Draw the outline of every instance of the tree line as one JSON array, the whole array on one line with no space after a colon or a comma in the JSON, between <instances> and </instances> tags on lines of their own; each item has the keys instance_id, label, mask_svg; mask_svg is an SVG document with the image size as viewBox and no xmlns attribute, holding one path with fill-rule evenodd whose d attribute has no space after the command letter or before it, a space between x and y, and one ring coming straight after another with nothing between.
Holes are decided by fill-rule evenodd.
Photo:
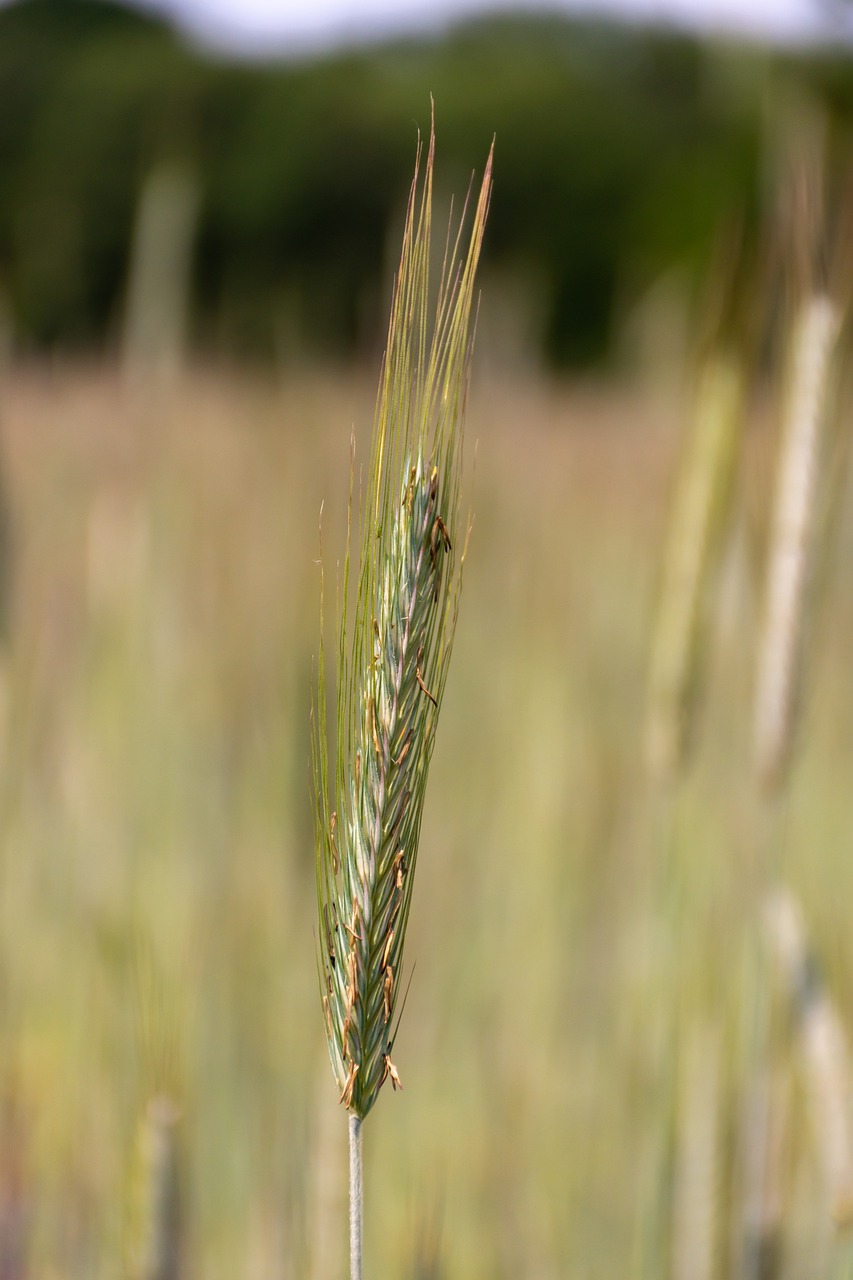
<instances>
[{"instance_id":1,"label":"tree line","mask_svg":"<svg viewBox=\"0 0 853 1280\"><path fill-rule=\"evenodd\" d=\"M843 121L853 102L853 76L841 57L783 61L759 50L705 45L684 37L550 17L493 17L459 26L441 38L401 40L299 61L231 62L193 49L166 24L105 0L23 0L0 11L0 279L18 344L26 350L104 347L114 339L121 319L135 221L146 177L159 166L178 166L198 184L198 200L192 259L191 337L197 347L255 357L269 357L291 342L322 355L354 356L377 342L386 308L390 269L388 244L396 242L418 128L428 130L431 93L435 98L442 187L462 192L497 134L495 192L483 271L510 278L538 299L536 341L545 359L558 366L585 364L607 355L619 307L675 262L694 275L702 270L719 227L733 212L749 223L759 201L767 87L783 76L804 76Z\"/></svg>"}]
</instances>

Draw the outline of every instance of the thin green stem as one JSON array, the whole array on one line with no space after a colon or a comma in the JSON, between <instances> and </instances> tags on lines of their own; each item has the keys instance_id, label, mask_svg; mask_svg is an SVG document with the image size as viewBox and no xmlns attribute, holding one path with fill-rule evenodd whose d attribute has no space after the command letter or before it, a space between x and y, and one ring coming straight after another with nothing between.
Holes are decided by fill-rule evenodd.
<instances>
[{"instance_id":1,"label":"thin green stem","mask_svg":"<svg viewBox=\"0 0 853 1280\"><path fill-rule=\"evenodd\" d=\"M362 1237L363 1215L363 1159L362 1118L349 1114L350 1223L350 1268L351 1280L362 1280Z\"/></svg>"}]
</instances>

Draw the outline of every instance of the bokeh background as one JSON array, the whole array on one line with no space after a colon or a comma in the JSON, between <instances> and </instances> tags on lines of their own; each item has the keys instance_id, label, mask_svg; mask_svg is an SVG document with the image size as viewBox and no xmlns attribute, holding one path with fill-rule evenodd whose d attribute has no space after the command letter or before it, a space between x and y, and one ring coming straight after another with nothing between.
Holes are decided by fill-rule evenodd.
<instances>
[{"instance_id":1,"label":"bokeh background","mask_svg":"<svg viewBox=\"0 0 853 1280\"><path fill-rule=\"evenodd\" d=\"M319 510L329 572L343 546L351 430L365 456L402 220L417 144L435 99L438 222L497 148L467 432L474 525L455 650L432 770L407 952L413 978L395 1055L405 1092L384 1096L365 1128L368 1274L422 1279L848 1276L853 1175L845 1043L853 1006L853 678L853 521L845 456L851 408L842 328L817 491L797 728L770 815L752 763L751 717L792 323L817 287L843 315L851 282L845 240L853 118L850 9L842 1L802 9L801 24L714 27L714 15L646 26L614 11L442 12L441 22L326 25L316 39L256 32L243 41L195 8L186 31L167 15L99 0L22 0L0 6L0 1278L331 1280L346 1274L346 1125L328 1066L318 988L308 719L319 623ZM680 462L722 334L746 382L717 539L718 571L702 596L703 680L695 679L689 751L655 774L645 755L650 661ZM830 193L806 230L785 212L790 170ZM806 272L798 249L810 235L836 246ZM775 884L776 926L761 925Z\"/></svg>"}]
</instances>

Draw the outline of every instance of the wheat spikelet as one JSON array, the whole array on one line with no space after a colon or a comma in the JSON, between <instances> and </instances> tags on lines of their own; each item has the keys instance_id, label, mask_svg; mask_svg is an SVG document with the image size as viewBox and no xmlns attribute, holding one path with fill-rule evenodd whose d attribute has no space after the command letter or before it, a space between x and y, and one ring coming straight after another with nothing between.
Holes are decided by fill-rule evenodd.
<instances>
[{"instance_id":1,"label":"wheat spikelet","mask_svg":"<svg viewBox=\"0 0 853 1280\"><path fill-rule=\"evenodd\" d=\"M347 626L348 549L344 577L338 661L335 799L330 781L326 735L325 660L321 645L313 741L322 994L330 1056L344 1105L356 1119L367 1115L386 1080L401 1086L392 1058L403 957L425 790L454 632L466 532L460 527L459 492L464 402L470 353L470 328L475 276L490 195L491 155L487 164L468 246L460 261L462 227L447 241L432 325L430 321L429 272L434 137L431 133L422 188L416 170L410 196L376 411L369 487L363 512L356 604L351 627Z\"/></svg>"}]
</instances>

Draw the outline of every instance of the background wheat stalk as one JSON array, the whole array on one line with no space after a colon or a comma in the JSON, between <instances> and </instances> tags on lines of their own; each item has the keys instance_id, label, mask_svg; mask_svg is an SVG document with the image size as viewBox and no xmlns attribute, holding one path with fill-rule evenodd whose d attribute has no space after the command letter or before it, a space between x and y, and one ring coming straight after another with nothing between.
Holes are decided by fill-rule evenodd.
<instances>
[{"instance_id":1,"label":"background wheat stalk","mask_svg":"<svg viewBox=\"0 0 853 1280\"><path fill-rule=\"evenodd\" d=\"M646 728L646 759L653 778L670 785L684 764L690 739L707 629L704 613L730 517L730 497L739 441L745 378L741 360L722 343L705 361L698 380L692 423L686 440L665 551L660 596L652 644L649 704Z\"/></svg>"},{"instance_id":2,"label":"background wheat stalk","mask_svg":"<svg viewBox=\"0 0 853 1280\"><path fill-rule=\"evenodd\" d=\"M755 272L753 248L738 227L730 227L720 239L702 301L702 336L667 524L651 638L644 738L649 829L653 852L646 913L647 1027L654 1109L643 1195L642 1266L644 1275L713 1275L716 1262L721 1156L720 1129L723 1076L720 1069L722 1034L716 1009L695 1021L699 981L692 968L690 934L697 924L688 901L690 844L679 824L694 747L699 739L705 679L711 645L713 613L720 595L723 550L732 536L736 475L740 465L754 319L745 301Z\"/></svg>"},{"instance_id":3,"label":"background wheat stalk","mask_svg":"<svg viewBox=\"0 0 853 1280\"><path fill-rule=\"evenodd\" d=\"M376 411L369 482L361 520L361 545L353 621L348 626L349 544L345 562L338 650L335 782L331 784L327 738L325 656L321 641L313 743L322 996L330 1056L342 1101L350 1113L352 1275L361 1275L361 1124L386 1081L402 1087L392 1054L399 1018L395 1020L426 784L454 634L466 534L459 521L462 426L470 356L474 282L492 185L490 152L467 246L463 251L464 212L455 235L448 233L433 311L430 286L434 137L432 129L422 185L417 162L408 205Z\"/></svg>"},{"instance_id":4,"label":"background wheat stalk","mask_svg":"<svg viewBox=\"0 0 853 1280\"><path fill-rule=\"evenodd\" d=\"M828 1002L794 996L795 983L808 969L800 955L796 915L785 902L784 892L778 887L786 842L785 805L789 797L814 608L821 514L827 503L831 480L829 465L842 329L847 305L843 266L846 216L842 207L839 226L834 228L824 189L825 142L823 121L815 120L794 151L785 194L793 300L774 495L771 509L763 617L758 639L752 729L756 790L756 832L751 874L755 926L759 925L759 909L770 901L776 949L787 972L791 1004L810 1087L818 1077L823 1109L812 1108L827 1169L827 1187L837 1218L845 1219L848 1194L844 1138L829 1147L824 1141L827 1126L837 1126L844 1109L835 1102L843 1093L843 1036ZM758 1205L752 1221L744 1219L743 1275L766 1275L768 1265L778 1266L784 1224L782 1196L777 1187L782 1159L773 1135L784 1121L785 1102L768 1094L745 1112L746 1140L753 1154L744 1167L745 1201ZM756 926L750 946L746 1053L753 1095L758 1096L783 1048L764 939Z\"/></svg>"},{"instance_id":5,"label":"background wheat stalk","mask_svg":"<svg viewBox=\"0 0 853 1280\"><path fill-rule=\"evenodd\" d=\"M793 1029L803 1060L807 1100L823 1172L826 1193L836 1226L848 1228L853 1218L853 1139L849 1117L850 1069L846 1035L841 1012L822 975L819 962L809 943L803 915L797 900L788 888L780 886L771 895L765 905L764 922L788 991Z\"/></svg>"},{"instance_id":6,"label":"background wheat stalk","mask_svg":"<svg viewBox=\"0 0 853 1280\"><path fill-rule=\"evenodd\" d=\"M841 309L825 290L816 290L802 303L793 333L790 378L771 538L771 553L755 702L754 736L756 767L762 785L771 792L780 786L793 742L806 610L804 605L809 583L810 560L823 446L823 431L831 362L841 324Z\"/></svg>"}]
</instances>

